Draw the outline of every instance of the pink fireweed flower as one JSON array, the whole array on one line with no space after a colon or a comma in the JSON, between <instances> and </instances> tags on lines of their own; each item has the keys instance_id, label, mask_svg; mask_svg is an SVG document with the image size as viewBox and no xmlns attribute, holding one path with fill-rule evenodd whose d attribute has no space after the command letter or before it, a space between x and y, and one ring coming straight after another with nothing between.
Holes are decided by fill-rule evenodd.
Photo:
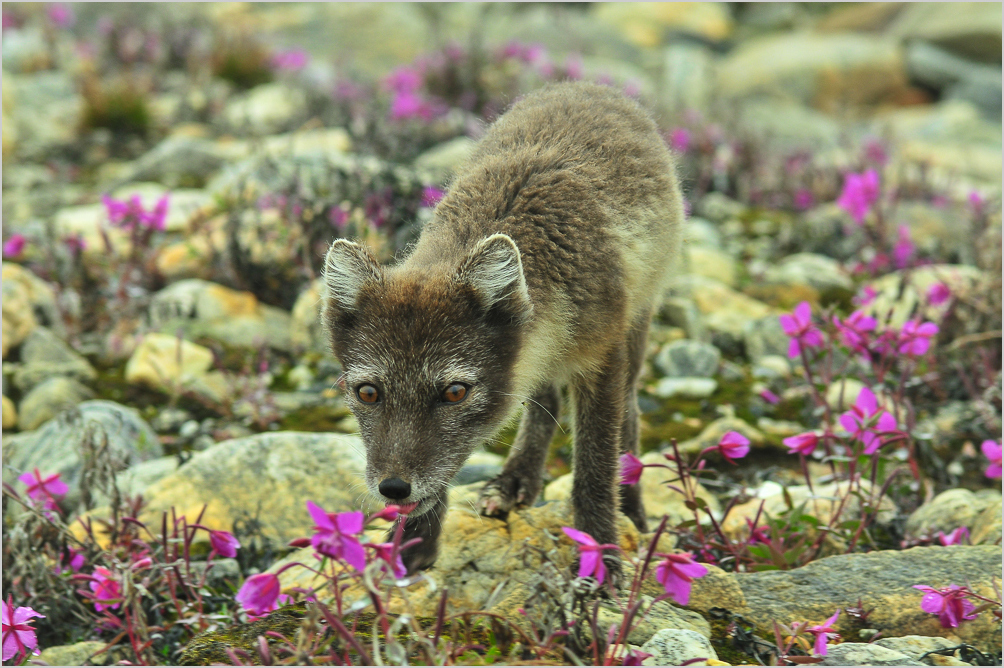
<instances>
[{"instance_id":1,"label":"pink fireweed flower","mask_svg":"<svg viewBox=\"0 0 1004 668\"><path fill-rule=\"evenodd\" d=\"M940 543L944 546L957 545L961 545L963 540L969 540L969 531L967 527L961 526L958 527L947 535L943 532L939 531L937 535Z\"/></svg>"},{"instance_id":2,"label":"pink fireweed flower","mask_svg":"<svg viewBox=\"0 0 1004 668\"><path fill-rule=\"evenodd\" d=\"M379 544L371 543L368 545L375 550L377 558L390 568L392 574L397 580L405 577L407 573L399 551L395 556L393 543L381 543Z\"/></svg>"},{"instance_id":3,"label":"pink fireweed flower","mask_svg":"<svg viewBox=\"0 0 1004 668\"><path fill-rule=\"evenodd\" d=\"M708 569L701 564L694 561L692 553L664 554L657 554L665 559L659 563L656 569L656 580L663 585L667 594L680 605L687 605L693 580L702 577L708 573Z\"/></svg>"},{"instance_id":4,"label":"pink fireweed flower","mask_svg":"<svg viewBox=\"0 0 1004 668\"><path fill-rule=\"evenodd\" d=\"M649 653L641 651L640 649L631 649L624 657L622 663L623 666L639 666L643 665L643 661L653 655Z\"/></svg>"},{"instance_id":5,"label":"pink fireweed flower","mask_svg":"<svg viewBox=\"0 0 1004 668\"><path fill-rule=\"evenodd\" d=\"M85 555L81 552L72 547L67 547L65 552L61 556L60 564L54 567L53 572L58 575L65 571L64 565L69 567L71 572L77 572L81 570L85 564Z\"/></svg>"},{"instance_id":6,"label":"pink fireweed flower","mask_svg":"<svg viewBox=\"0 0 1004 668\"><path fill-rule=\"evenodd\" d=\"M803 347L809 348L823 346L823 340L822 335L812 322L811 305L803 301L795 307L793 314L780 315L780 323L786 335L791 337L788 353L790 358L798 358Z\"/></svg>"},{"instance_id":7,"label":"pink fireweed flower","mask_svg":"<svg viewBox=\"0 0 1004 668\"><path fill-rule=\"evenodd\" d=\"M867 352L868 333L876 330L877 321L860 310L856 310L845 321L841 321L837 316L833 316L833 322L840 334L841 341L850 348L856 352L862 353Z\"/></svg>"},{"instance_id":8,"label":"pink fireweed flower","mask_svg":"<svg viewBox=\"0 0 1004 668\"><path fill-rule=\"evenodd\" d=\"M337 228L340 231L344 231L351 213L341 206L331 208L329 215L329 218L333 226Z\"/></svg>"},{"instance_id":9,"label":"pink fireweed flower","mask_svg":"<svg viewBox=\"0 0 1004 668\"><path fill-rule=\"evenodd\" d=\"M169 195L165 194L156 203L153 210L147 213L143 216L142 221L147 227L161 231L165 230L166 224L166 219L169 202Z\"/></svg>"},{"instance_id":10,"label":"pink fireweed flower","mask_svg":"<svg viewBox=\"0 0 1004 668\"><path fill-rule=\"evenodd\" d=\"M813 432L807 432L783 439L782 443L789 448L788 454L799 454L805 456L811 456L818 445L819 441L819 436Z\"/></svg>"},{"instance_id":11,"label":"pink fireweed flower","mask_svg":"<svg viewBox=\"0 0 1004 668\"><path fill-rule=\"evenodd\" d=\"M688 151L691 141L691 134L686 128L677 128L672 130L669 136L669 144L673 151L682 154Z\"/></svg>"},{"instance_id":12,"label":"pink fireweed flower","mask_svg":"<svg viewBox=\"0 0 1004 668\"><path fill-rule=\"evenodd\" d=\"M915 246L912 241L909 227L905 225L899 225L897 233L897 241L893 250L893 258L897 269L902 269L907 267L915 252Z\"/></svg>"},{"instance_id":13,"label":"pink fireweed flower","mask_svg":"<svg viewBox=\"0 0 1004 668\"><path fill-rule=\"evenodd\" d=\"M152 210L148 212L143 206L139 195L134 195L126 201L116 200L107 195L102 195L102 202L105 206L111 225L130 231L138 226L163 231L165 227L170 195L165 194L157 202Z\"/></svg>"},{"instance_id":14,"label":"pink fireweed flower","mask_svg":"<svg viewBox=\"0 0 1004 668\"><path fill-rule=\"evenodd\" d=\"M994 478L998 479L1002 477L1002 447L1001 443L993 440L985 440L981 445L981 450L990 462L990 464L985 470L985 476L989 478Z\"/></svg>"},{"instance_id":15,"label":"pink fireweed flower","mask_svg":"<svg viewBox=\"0 0 1004 668\"><path fill-rule=\"evenodd\" d=\"M769 526L763 525L755 526L749 518L745 519L750 533L746 542L751 545L759 543L764 544L768 544L770 541L770 530Z\"/></svg>"},{"instance_id":16,"label":"pink fireweed flower","mask_svg":"<svg viewBox=\"0 0 1004 668\"><path fill-rule=\"evenodd\" d=\"M620 456L621 478L620 483L626 485L634 485L638 483L645 467L639 458L632 453L625 453Z\"/></svg>"},{"instance_id":17,"label":"pink fireweed flower","mask_svg":"<svg viewBox=\"0 0 1004 668\"><path fill-rule=\"evenodd\" d=\"M975 190L970 192L968 199L970 204L977 215L982 213L985 202L984 198Z\"/></svg>"},{"instance_id":18,"label":"pink fireweed flower","mask_svg":"<svg viewBox=\"0 0 1004 668\"><path fill-rule=\"evenodd\" d=\"M36 467L32 472L26 472L17 479L27 486L26 493L34 502L44 498L44 507L53 510L57 509L57 501L68 493L68 486L59 479L61 474L57 473L44 478Z\"/></svg>"},{"instance_id":19,"label":"pink fireweed flower","mask_svg":"<svg viewBox=\"0 0 1004 668\"><path fill-rule=\"evenodd\" d=\"M806 210L812 207L815 202L812 192L807 189L800 189L795 194L793 200L794 208L797 210Z\"/></svg>"},{"instance_id":20,"label":"pink fireweed flower","mask_svg":"<svg viewBox=\"0 0 1004 668\"><path fill-rule=\"evenodd\" d=\"M396 94L392 101L390 112L390 117L394 120L401 120L413 118L419 118L426 121L430 120L434 116L434 112L430 104L411 91L403 91Z\"/></svg>"},{"instance_id":21,"label":"pink fireweed flower","mask_svg":"<svg viewBox=\"0 0 1004 668\"><path fill-rule=\"evenodd\" d=\"M579 543L578 547L580 558L578 577L582 578L591 576L595 577L598 583L602 584L605 580L606 570L603 560L602 555L604 549L620 549L614 544L598 544L593 537L586 533L570 527L562 527L562 531L574 541Z\"/></svg>"},{"instance_id":22,"label":"pink fireweed flower","mask_svg":"<svg viewBox=\"0 0 1004 668\"><path fill-rule=\"evenodd\" d=\"M231 558L236 557L237 549L241 547L239 542L231 533L224 531L210 531L210 542L212 550L218 554L226 558Z\"/></svg>"},{"instance_id":23,"label":"pink fireweed flower","mask_svg":"<svg viewBox=\"0 0 1004 668\"><path fill-rule=\"evenodd\" d=\"M96 566L90 582L90 588L94 595L93 602L96 612L117 609L121 606L121 584L108 569Z\"/></svg>"},{"instance_id":24,"label":"pink fireweed flower","mask_svg":"<svg viewBox=\"0 0 1004 668\"><path fill-rule=\"evenodd\" d=\"M575 55L567 56L564 66L566 77L571 80L580 80L583 76L583 64L581 58Z\"/></svg>"},{"instance_id":25,"label":"pink fireweed flower","mask_svg":"<svg viewBox=\"0 0 1004 668\"><path fill-rule=\"evenodd\" d=\"M808 627L807 631L815 636L814 648L813 649L814 654L821 656L826 656L827 652L827 645L830 639L837 639L841 636L834 631L833 626L840 614L841 610L837 608L837 611L821 625Z\"/></svg>"},{"instance_id":26,"label":"pink fireweed flower","mask_svg":"<svg viewBox=\"0 0 1004 668\"><path fill-rule=\"evenodd\" d=\"M278 576L273 573L260 573L247 578L235 598L250 615L261 616L277 609L281 590L280 582Z\"/></svg>"},{"instance_id":27,"label":"pink fireweed flower","mask_svg":"<svg viewBox=\"0 0 1004 668\"><path fill-rule=\"evenodd\" d=\"M869 388L865 387L860 391L856 401L849 411L840 416L840 423L850 434L853 439L861 441L865 445L864 454L873 454L882 446L882 440L878 434L895 431L897 427L896 419L888 412L879 410L877 399L874 394Z\"/></svg>"},{"instance_id":28,"label":"pink fireweed flower","mask_svg":"<svg viewBox=\"0 0 1004 668\"><path fill-rule=\"evenodd\" d=\"M405 66L397 68L386 78L385 83L388 89L397 93L412 93L418 90L421 86L423 82L423 75L417 69Z\"/></svg>"},{"instance_id":29,"label":"pink fireweed flower","mask_svg":"<svg viewBox=\"0 0 1004 668\"><path fill-rule=\"evenodd\" d=\"M21 234L13 234L3 245L3 257L8 258L15 258L21 254L26 244L26 237Z\"/></svg>"},{"instance_id":30,"label":"pink fireweed flower","mask_svg":"<svg viewBox=\"0 0 1004 668\"><path fill-rule=\"evenodd\" d=\"M952 295L950 288L945 283L938 282L931 285L926 292L927 303L933 306L941 305L950 299Z\"/></svg>"},{"instance_id":31,"label":"pink fireweed flower","mask_svg":"<svg viewBox=\"0 0 1004 668\"><path fill-rule=\"evenodd\" d=\"M930 322L921 323L915 319L904 323L899 335L898 352L909 356L922 356L930 349L931 339L940 332L938 326Z\"/></svg>"},{"instance_id":32,"label":"pink fireweed flower","mask_svg":"<svg viewBox=\"0 0 1004 668\"><path fill-rule=\"evenodd\" d=\"M355 536L362 532L364 524L364 514L360 511L337 513L327 513L319 506L308 500L307 508L315 523L312 545L320 553L326 556L343 560L360 572L364 570L366 565L365 553L361 544Z\"/></svg>"},{"instance_id":33,"label":"pink fireweed flower","mask_svg":"<svg viewBox=\"0 0 1004 668\"><path fill-rule=\"evenodd\" d=\"M720 452L723 457L731 464L735 464L734 459L744 458L750 451L750 440L738 432L730 431L723 435L716 449Z\"/></svg>"},{"instance_id":34,"label":"pink fireweed flower","mask_svg":"<svg viewBox=\"0 0 1004 668\"><path fill-rule=\"evenodd\" d=\"M863 223L873 204L877 201L879 192L879 176L875 170L869 170L862 174L850 173L846 175L843 189L836 203L851 215L855 222L859 225Z\"/></svg>"},{"instance_id":35,"label":"pink fireweed flower","mask_svg":"<svg viewBox=\"0 0 1004 668\"><path fill-rule=\"evenodd\" d=\"M7 601L0 603L2 620L2 660L6 662L18 655L18 663L29 651L38 656L37 640L35 630L31 625L31 619L35 617L44 618L45 616L28 607L15 607L9 595Z\"/></svg>"},{"instance_id":36,"label":"pink fireweed flower","mask_svg":"<svg viewBox=\"0 0 1004 668\"><path fill-rule=\"evenodd\" d=\"M870 285L866 285L861 290L852 300L853 303L858 306L863 307L868 305L874 301L878 295L877 291Z\"/></svg>"},{"instance_id":37,"label":"pink fireweed flower","mask_svg":"<svg viewBox=\"0 0 1004 668\"><path fill-rule=\"evenodd\" d=\"M865 157L867 160L880 166L884 166L888 160L888 156L884 145L879 141L872 139L865 144Z\"/></svg>"},{"instance_id":38,"label":"pink fireweed flower","mask_svg":"<svg viewBox=\"0 0 1004 668\"><path fill-rule=\"evenodd\" d=\"M780 403L780 398L774 393L768 389L764 389L758 394L762 399L768 403L774 405Z\"/></svg>"},{"instance_id":39,"label":"pink fireweed flower","mask_svg":"<svg viewBox=\"0 0 1004 668\"><path fill-rule=\"evenodd\" d=\"M75 16L70 6L64 3L52 3L47 6L46 11L47 17L54 27L64 29L71 27L75 20Z\"/></svg>"},{"instance_id":40,"label":"pink fireweed flower","mask_svg":"<svg viewBox=\"0 0 1004 668\"><path fill-rule=\"evenodd\" d=\"M427 186L423 188L422 195L422 206L429 208L434 207L445 195L445 191L442 190L433 186Z\"/></svg>"},{"instance_id":41,"label":"pink fireweed flower","mask_svg":"<svg viewBox=\"0 0 1004 668\"><path fill-rule=\"evenodd\" d=\"M922 585L914 585L913 588L926 592L921 601L921 609L925 612L938 615L942 628L957 628L961 622L975 619L978 615L974 613L975 607L966 597L968 591L963 587L952 585L940 589L936 589Z\"/></svg>"},{"instance_id":42,"label":"pink fireweed flower","mask_svg":"<svg viewBox=\"0 0 1004 668\"><path fill-rule=\"evenodd\" d=\"M383 519L389 521L396 520L401 513L400 507L391 503L370 517L371 521L375 519Z\"/></svg>"},{"instance_id":43,"label":"pink fireweed flower","mask_svg":"<svg viewBox=\"0 0 1004 668\"><path fill-rule=\"evenodd\" d=\"M309 56L303 49L292 49L291 50L279 51L272 56L271 63L273 68L277 70L289 72L296 72L301 70L306 67L309 61Z\"/></svg>"}]
</instances>

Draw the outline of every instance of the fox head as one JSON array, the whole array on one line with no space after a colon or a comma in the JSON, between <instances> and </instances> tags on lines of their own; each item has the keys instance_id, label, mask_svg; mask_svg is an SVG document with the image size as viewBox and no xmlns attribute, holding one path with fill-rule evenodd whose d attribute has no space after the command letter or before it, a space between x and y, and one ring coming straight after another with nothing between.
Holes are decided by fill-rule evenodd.
<instances>
[{"instance_id":1,"label":"fox head","mask_svg":"<svg viewBox=\"0 0 1004 668\"><path fill-rule=\"evenodd\" d=\"M366 248L345 240L334 241L325 258L322 315L335 354L343 365L346 402L357 418L367 452L367 482L370 492L387 503L418 504L411 513L414 517L430 510L474 449L496 433L520 401L512 395L512 371L522 340L522 329L533 312L519 250L509 235L495 234L481 240L471 250L435 266L382 268Z\"/></svg>"}]
</instances>

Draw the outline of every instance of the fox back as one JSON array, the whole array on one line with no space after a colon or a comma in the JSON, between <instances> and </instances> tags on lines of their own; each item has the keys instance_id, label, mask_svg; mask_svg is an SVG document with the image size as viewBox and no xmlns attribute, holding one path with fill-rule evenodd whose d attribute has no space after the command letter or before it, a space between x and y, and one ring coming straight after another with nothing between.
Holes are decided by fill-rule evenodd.
<instances>
[{"instance_id":1,"label":"fox back","mask_svg":"<svg viewBox=\"0 0 1004 668\"><path fill-rule=\"evenodd\" d=\"M582 83L553 85L524 97L492 125L458 173L413 248L398 265L383 269L364 247L341 239L333 243L325 261L323 317L335 353L343 365L347 401L356 415L367 451L367 479L371 492L389 502L417 505L410 515L416 519L444 503L446 487L473 450L491 438L524 404L546 390L602 375L616 351L626 349L633 332L643 345L647 324L678 248L683 211L672 158L650 116L635 102L609 88ZM596 389L623 394L638 369L616 387ZM622 443L609 443L616 457ZM626 410L623 397L614 402Z\"/></svg>"}]
</instances>

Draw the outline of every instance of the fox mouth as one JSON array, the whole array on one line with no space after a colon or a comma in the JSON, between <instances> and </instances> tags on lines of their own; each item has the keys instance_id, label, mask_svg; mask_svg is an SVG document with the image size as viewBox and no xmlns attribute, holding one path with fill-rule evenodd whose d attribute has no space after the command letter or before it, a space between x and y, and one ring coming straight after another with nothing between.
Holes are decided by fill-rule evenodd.
<instances>
[{"instance_id":1,"label":"fox mouth","mask_svg":"<svg viewBox=\"0 0 1004 668\"><path fill-rule=\"evenodd\" d=\"M412 518L420 516L432 509L436 501L435 496L431 496L407 503L386 502L387 506L396 505L400 514L407 515Z\"/></svg>"}]
</instances>

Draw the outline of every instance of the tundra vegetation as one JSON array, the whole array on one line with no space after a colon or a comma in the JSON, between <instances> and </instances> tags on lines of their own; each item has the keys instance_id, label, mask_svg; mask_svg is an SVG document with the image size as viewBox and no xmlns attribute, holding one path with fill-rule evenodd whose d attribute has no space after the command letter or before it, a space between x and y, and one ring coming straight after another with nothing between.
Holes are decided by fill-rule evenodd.
<instances>
[{"instance_id":1,"label":"tundra vegetation","mask_svg":"<svg viewBox=\"0 0 1004 668\"><path fill-rule=\"evenodd\" d=\"M1001 256L1000 5L974 5L947 22L941 5L460 5L106 6L4 3L3 12L3 660L5 664L597 664L1001 664ZM456 478L438 563L417 575L403 572L401 534L384 536L403 508L368 506L361 486L362 444L336 385L341 372L319 330L317 280L326 247L339 236L363 243L386 263L413 241L484 127L525 91L568 78L613 85L653 109L678 164L688 211L685 252L653 326L640 392L642 455L621 457L622 483L640 485L653 531L642 535L624 519L619 544L602 545L571 523L569 419L558 414L542 500L503 519L480 518L469 504L499 469L514 428L489 441ZM620 588L611 588L601 550L618 549L625 566Z\"/></svg>"}]
</instances>

